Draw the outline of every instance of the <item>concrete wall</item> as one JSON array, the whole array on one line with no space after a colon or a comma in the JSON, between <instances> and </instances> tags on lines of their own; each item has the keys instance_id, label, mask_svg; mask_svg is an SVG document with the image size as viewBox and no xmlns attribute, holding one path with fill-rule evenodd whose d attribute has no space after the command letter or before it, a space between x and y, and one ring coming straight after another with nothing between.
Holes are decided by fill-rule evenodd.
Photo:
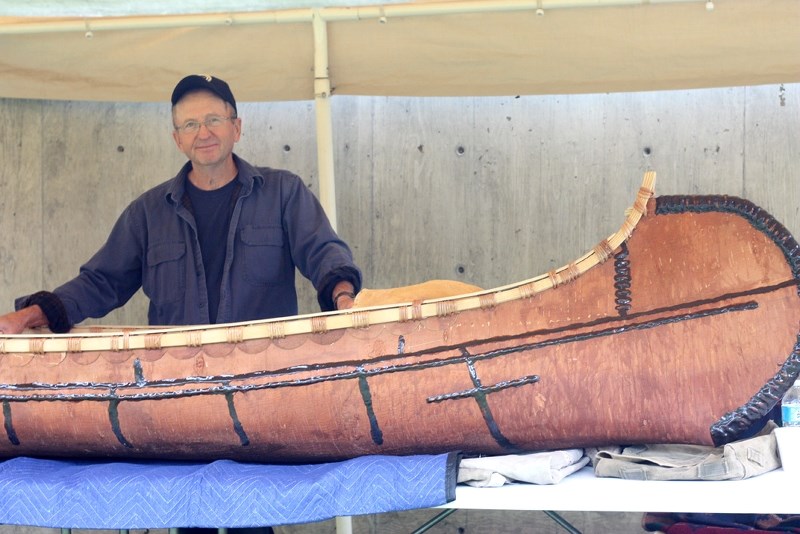
<instances>
[{"instance_id":1,"label":"concrete wall","mask_svg":"<svg viewBox=\"0 0 800 534\"><path fill-rule=\"evenodd\" d=\"M798 236L800 228L800 85L792 85L631 94L479 98L407 98L333 97L339 231L353 249L368 287L391 287L436 278L459 279L488 288L532 277L580 256L620 226L625 210L633 201L644 170L658 171L657 194L720 193L746 197L762 206ZM68 279L101 244L122 208L147 188L172 177L184 160L171 141L169 105L0 100L0 311L11 310L13 297L43 288L50 289ZM237 151L252 163L290 169L303 177L318 192L313 102L241 104L245 132ZM493 531L492 522L511 521L517 531L549 532L550 521L538 513L497 515L472 511L455 513L439 531ZM414 513L357 519L357 532L408 532L432 513ZM113 324L143 324L147 305L141 295L102 322ZM638 515L606 516L596 514L577 518L586 532L605 532L604 518L620 519L626 531L638 524ZM317 311L313 293L307 285L302 288L301 312ZM308 531L332 531L332 522L310 527Z\"/></svg>"},{"instance_id":2,"label":"concrete wall","mask_svg":"<svg viewBox=\"0 0 800 534\"><path fill-rule=\"evenodd\" d=\"M339 232L352 246L368 287L391 287L436 278L459 279L489 288L531 277L575 259L618 227L646 168L658 171L657 194L720 193L743 196L761 205L796 233L800 230L797 202L800 161L800 85L648 93L528 97L410 99L406 98L334 97L333 103ZM80 265L101 245L121 209L142 191L173 176L184 160L171 141L169 105L0 100L0 226L5 232L0 247L0 310L11 309L13 296L44 288L50 289L75 275ZM318 190L313 103L307 102L241 104L245 133L236 151L253 163L289 169L303 176L314 192ZM137 325L146 321L146 302L138 298L102 322ZM312 290L303 288L301 311L317 311Z\"/></svg>"}]
</instances>

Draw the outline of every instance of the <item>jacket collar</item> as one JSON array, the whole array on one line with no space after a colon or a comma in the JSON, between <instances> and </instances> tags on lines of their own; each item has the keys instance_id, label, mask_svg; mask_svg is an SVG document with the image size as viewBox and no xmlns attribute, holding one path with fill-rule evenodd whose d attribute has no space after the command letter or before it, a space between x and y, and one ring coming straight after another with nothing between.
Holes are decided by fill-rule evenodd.
<instances>
[{"instance_id":1,"label":"jacket collar","mask_svg":"<svg viewBox=\"0 0 800 534\"><path fill-rule=\"evenodd\" d=\"M242 185L241 192L241 196L249 195L252 191L256 184L262 185L264 181L264 175L256 168L235 154L232 155L238 171L237 179ZM176 205L180 204L185 193L185 183L188 178L188 174L192 168L191 162L187 161L178 173L172 180L167 190L166 197L167 202Z\"/></svg>"}]
</instances>

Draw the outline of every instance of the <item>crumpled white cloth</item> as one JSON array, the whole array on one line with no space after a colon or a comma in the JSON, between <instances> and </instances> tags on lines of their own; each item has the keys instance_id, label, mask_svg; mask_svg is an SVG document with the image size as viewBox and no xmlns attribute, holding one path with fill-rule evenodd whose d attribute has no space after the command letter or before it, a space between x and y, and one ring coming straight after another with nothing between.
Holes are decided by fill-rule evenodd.
<instances>
[{"instance_id":1,"label":"crumpled white cloth","mask_svg":"<svg viewBox=\"0 0 800 534\"><path fill-rule=\"evenodd\" d=\"M537 484L556 484L569 475L579 470L589 463L589 457L585 456L583 449L569 449L563 450L462 459L459 466L457 482L476 487L497 487L512 482L523 482Z\"/></svg>"}]
</instances>

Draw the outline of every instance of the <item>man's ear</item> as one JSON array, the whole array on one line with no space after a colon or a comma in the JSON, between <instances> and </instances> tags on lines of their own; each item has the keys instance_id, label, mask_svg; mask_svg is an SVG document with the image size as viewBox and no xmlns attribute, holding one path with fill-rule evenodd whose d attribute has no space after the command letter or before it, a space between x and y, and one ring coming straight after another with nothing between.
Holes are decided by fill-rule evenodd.
<instances>
[{"instance_id":1,"label":"man's ear","mask_svg":"<svg viewBox=\"0 0 800 534\"><path fill-rule=\"evenodd\" d=\"M182 146L181 146L179 133L176 129L172 129L172 136L174 141L176 145L179 150L182 150Z\"/></svg>"},{"instance_id":2,"label":"man's ear","mask_svg":"<svg viewBox=\"0 0 800 534\"><path fill-rule=\"evenodd\" d=\"M238 117L232 121L236 129L237 133L235 140L237 143L240 139L242 131L242 118Z\"/></svg>"}]
</instances>

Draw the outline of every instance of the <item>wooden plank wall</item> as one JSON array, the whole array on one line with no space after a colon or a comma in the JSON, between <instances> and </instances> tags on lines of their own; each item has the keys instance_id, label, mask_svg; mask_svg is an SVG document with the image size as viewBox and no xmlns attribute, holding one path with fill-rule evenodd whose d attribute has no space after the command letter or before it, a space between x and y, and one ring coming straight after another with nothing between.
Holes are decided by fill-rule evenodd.
<instances>
[{"instance_id":1,"label":"wooden plank wall","mask_svg":"<svg viewBox=\"0 0 800 534\"><path fill-rule=\"evenodd\" d=\"M618 227L646 169L658 171L657 194L724 193L749 198L781 220L796 236L800 234L800 85L787 85L652 93L481 98L406 98L334 97L333 102L339 233L351 244L369 287L390 287L436 278L460 279L489 288L534 276L576 258ZM100 246L123 207L144 190L173 176L184 160L171 141L169 106L164 104L61 102L0 99L0 311L11 310L14 296L57 285L74 275L81 264ZM318 192L313 102L243 103L244 135L237 152L253 163L291 169ZM483 526L493 530L531 531L531 514L458 513L447 520L450 529ZM403 532L431 514L419 512L411 516L358 518L357 532ZM146 319L146 301L141 296L103 321L112 324L142 324ZM313 292L306 286L302 292L302 311L316 311ZM306 531L333 531L332 521ZM625 516L621 521L629 527L639 520ZM591 531L592 519L576 518ZM382 521L400 521L397 529ZM550 532L544 523L534 531Z\"/></svg>"}]
</instances>

